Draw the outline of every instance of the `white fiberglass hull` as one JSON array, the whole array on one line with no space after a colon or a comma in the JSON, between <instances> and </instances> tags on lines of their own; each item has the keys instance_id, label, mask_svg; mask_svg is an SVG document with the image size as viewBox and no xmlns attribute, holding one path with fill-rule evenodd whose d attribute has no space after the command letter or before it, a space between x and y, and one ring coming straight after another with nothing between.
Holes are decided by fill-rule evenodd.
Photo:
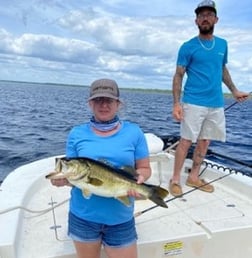
<instances>
[{"instance_id":1,"label":"white fiberglass hull","mask_svg":"<svg viewBox=\"0 0 252 258\"><path fill-rule=\"evenodd\" d=\"M214 180L215 193L207 193L187 187L184 183L187 177L187 173L182 173L182 184L185 195L181 198L173 198L170 194L167 199L168 209L157 207L150 201L136 201L136 212L142 214L135 217L138 234L138 244L139 258L241 258L252 258L251 238L252 234L252 178L238 175L229 175L224 178L222 176L228 174L208 167L203 175L208 181ZM4 181L0 188L0 258L69 258L76 257L72 242L67 235L67 218L69 193L70 187L64 187L58 188L51 185L49 181L45 179L45 175L54 169L54 156L21 167L11 173ZM149 182L163 186L167 188L173 167L174 155L167 153L161 152L151 156L153 175ZM191 160L186 160L185 169L191 165Z\"/></svg>"}]
</instances>

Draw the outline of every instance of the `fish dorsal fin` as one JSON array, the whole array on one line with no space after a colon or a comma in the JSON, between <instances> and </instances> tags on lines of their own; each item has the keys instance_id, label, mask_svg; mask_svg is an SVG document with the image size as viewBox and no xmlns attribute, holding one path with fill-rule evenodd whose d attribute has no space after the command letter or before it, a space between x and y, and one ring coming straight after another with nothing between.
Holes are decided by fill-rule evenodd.
<instances>
[{"instance_id":1,"label":"fish dorsal fin","mask_svg":"<svg viewBox=\"0 0 252 258\"><path fill-rule=\"evenodd\" d=\"M134 178L138 176L138 174L137 174L135 169L131 166L124 166L119 169L123 170L128 176L130 176Z\"/></svg>"},{"instance_id":2,"label":"fish dorsal fin","mask_svg":"<svg viewBox=\"0 0 252 258\"><path fill-rule=\"evenodd\" d=\"M130 200L128 196L120 196L115 198L117 199L125 205L128 206L130 206Z\"/></svg>"},{"instance_id":3,"label":"fish dorsal fin","mask_svg":"<svg viewBox=\"0 0 252 258\"><path fill-rule=\"evenodd\" d=\"M111 163L105 159L99 159L93 162L97 162L95 163L105 166L109 169L111 169L115 171L122 176L123 176L131 180L135 180L138 175L136 172L135 168L131 166L126 165L119 168L117 168Z\"/></svg>"},{"instance_id":4,"label":"fish dorsal fin","mask_svg":"<svg viewBox=\"0 0 252 258\"><path fill-rule=\"evenodd\" d=\"M113 167L112 162L111 164L108 160L104 159L98 159L97 161L100 163L104 164L110 167Z\"/></svg>"}]
</instances>

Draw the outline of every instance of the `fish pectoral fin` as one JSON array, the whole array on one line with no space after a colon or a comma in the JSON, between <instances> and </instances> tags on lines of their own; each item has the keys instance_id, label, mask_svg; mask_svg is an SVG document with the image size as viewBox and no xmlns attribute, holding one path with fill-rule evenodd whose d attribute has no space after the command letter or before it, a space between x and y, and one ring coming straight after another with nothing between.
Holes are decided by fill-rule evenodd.
<instances>
[{"instance_id":1,"label":"fish pectoral fin","mask_svg":"<svg viewBox=\"0 0 252 258\"><path fill-rule=\"evenodd\" d=\"M128 206L130 206L130 200L128 196L120 196L115 198L117 199L125 205Z\"/></svg>"},{"instance_id":2,"label":"fish pectoral fin","mask_svg":"<svg viewBox=\"0 0 252 258\"><path fill-rule=\"evenodd\" d=\"M95 186L99 186L103 185L103 181L97 178L95 178L89 177L88 184L91 184Z\"/></svg>"},{"instance_id":3,"label":"fish pectoral fin","mask_svg":"<svg viewBox=\"0 0 252 258\"><path fill-rule=\"evenodd\" d=\"M84 198L89 199L92 194L88 189L84 189L83 188L82 193L84 197Z\"/></svg>"}]
</instances>

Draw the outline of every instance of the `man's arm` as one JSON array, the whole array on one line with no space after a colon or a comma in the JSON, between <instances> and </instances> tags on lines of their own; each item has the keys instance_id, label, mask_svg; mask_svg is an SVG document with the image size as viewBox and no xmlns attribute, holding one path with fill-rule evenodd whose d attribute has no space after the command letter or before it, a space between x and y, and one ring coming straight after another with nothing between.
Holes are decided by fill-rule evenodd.
<instances>
[{"instance_id":1,"label":"man's arm","mask_svg":"<svg viewBox=\"0 0 252 258\"><path fill-rule=\"evenodd\" d=\"M238 101L243 101L247 99L250 93L242 92L237 89L233 82L230 74L226 66L224 66L223 69L223 76L222 80L223 82L228 88L231 92L234 98Z\"/></svg>"},{"instance_id":2,"label":"man's arm","mask_svg":"<svg viewBox=\"0 0 252 258\"><path fill-rule=\"evenodd\" d=\"M183 112L182 108L180 104L180 100L182 88L182 83L185 72L185 68L181 66L177 66L176 69L176 71L173 78L173 83L172 87L173 91L173 116L176 120L181 121L183 118Z\"/></svg>"},{"instance_id":3,"label":"man's arm","mask_svg":"<svg viewBox=\"0 0 252 258\"><path fill-rule=\"evenodd\" d=\"M176 69L173 79L173 83L172 87L173 91L173 104L180 103L180 99L182 86L183 77L185 73L185 68L181 66L177 66Z\"/></svg>"},{"instance_id":4,"label":"man's arm","mask_svg":"<svg viewBox=\"0 0 252 258\"><path fill-rule=\"evenodd\" d=\"M223 69L223 76L222 80L223 82L228 88L231 92L232 93L237 90L237 89L233 82L230 74L226 66L224 66Z\"/></svg>"}]
</instances>

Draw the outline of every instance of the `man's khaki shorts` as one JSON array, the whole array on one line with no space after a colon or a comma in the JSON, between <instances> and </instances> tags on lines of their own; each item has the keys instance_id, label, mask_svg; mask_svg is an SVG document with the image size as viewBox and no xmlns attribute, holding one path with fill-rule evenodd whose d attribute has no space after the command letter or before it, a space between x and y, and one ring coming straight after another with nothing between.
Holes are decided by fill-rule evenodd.
<instances>
[{"instance_id":1,"label":"man's khaki shorts","mask_svg":"<svg viewBox=\"0 0 252 258\"><path fill-rule=\"evenodd\" d=\"M199 139L216 140L225 142L226 138L226 133L225 116L223 108L211 108L205 107L184 103L183 106L184 116L184 120L181 121L181 138L190 140L194 143Z\"/></svg>"}]
</instances>

